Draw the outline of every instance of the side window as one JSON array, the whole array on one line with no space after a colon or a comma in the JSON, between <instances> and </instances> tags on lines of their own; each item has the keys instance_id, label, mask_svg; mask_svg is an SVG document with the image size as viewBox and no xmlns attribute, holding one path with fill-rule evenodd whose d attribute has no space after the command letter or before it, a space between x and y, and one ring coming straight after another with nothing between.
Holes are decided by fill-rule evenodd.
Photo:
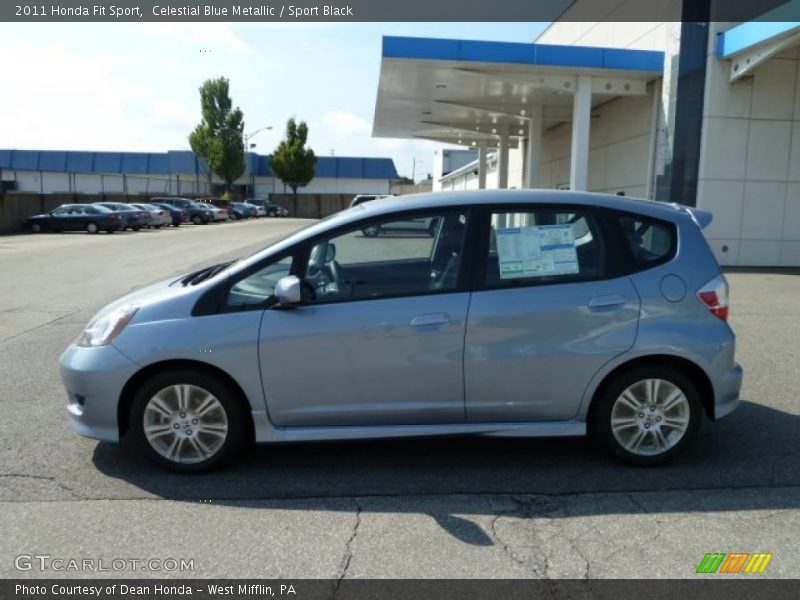
<instances>
[{"instance_id":1,"label":"side window","mask_svg":"<svg viewBox=\"0 0 800 600\"><path fill-rule=\"evenodd\" d=\"M543 207L522 211L494 211L491 217L489 250L485 280L487 287L530 283L587 280L599 277L601 248L596 231L587 213L580 210Z\"/></svg>"},{"instance_id":2,"label":"side window","mask_svg":"<svg viewBox=\"0 0 800 600\"><path fill-rule=\"evenodd\" d=\"M278 280L290 274L293 261L292 257L288 256L270 264L259 270L245 277L233 285L229 291L226 303L228 306L244 308L248 306L263 304L273 296Z\"/></svg>"},{"instance_id":3,"label":"side window","mask_svg":"<svg viewBox=\"0 0 800 600\"><path fill-rule=\"evenodd\" d=\"M70 211L70 207L68 206L63 206L56 209L52 212L53 215L58 216L63 216L68 215Z\"/></svg>"},{"instance_id":4,"label":"side window","mask_svg":"<svg viewBox=\"0 0 800 600\"><path fill-rule=\"evenodd\" d=\"M455 211L433 215L429 214L390 219L370 223L320 242L311 249L304 279L313 293L311 301L322 302L357 300L456 290L467 222L467 213Z\"/></svg>"},{"instance_id":5,"label":"side window","mask_svg":"<svg viewBox=\"0 0 800 600\"><path fill-rule=\"evenodd\" d=\"M639 266L654 263L670 257L674 252L676 244L676 234L674 226L668 223L636 215L622 214L617 218L627 244L631 251L635 262Z\"/></svg>"}]
</instances>

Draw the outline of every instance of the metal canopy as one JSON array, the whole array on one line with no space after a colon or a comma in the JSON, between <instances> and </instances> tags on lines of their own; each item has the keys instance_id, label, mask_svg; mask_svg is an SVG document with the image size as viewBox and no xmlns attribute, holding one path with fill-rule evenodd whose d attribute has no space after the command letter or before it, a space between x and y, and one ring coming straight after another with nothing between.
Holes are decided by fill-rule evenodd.
<instances>
[{"instance_id":1,"label":"metal canopy","mask_svg":"<svg viewBox=\"0 0 800 600\"><path fill-rule=\"evenodd\" d=\"M503 137L511 148L517 146L520 139L528 137L531 114L541 114L541 124L544 129L572 119L579 79L585 83L590 76L592 108L620 95L646 95L646 83L662 75L664 56L662 52L568 46L411 38L385 37L373 130L373 137L417 138L471 146L484 143L491 147Z\"/></svg>"}]
</instances>

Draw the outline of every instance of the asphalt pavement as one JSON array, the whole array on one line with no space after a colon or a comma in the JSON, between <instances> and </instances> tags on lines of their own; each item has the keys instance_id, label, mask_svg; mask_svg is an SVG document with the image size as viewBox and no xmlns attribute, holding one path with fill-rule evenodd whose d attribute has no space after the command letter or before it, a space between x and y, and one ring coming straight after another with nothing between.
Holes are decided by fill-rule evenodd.
<instances>
[{"instance_id":1,"label":"asphalt pavement","mask_svg":"<svg viewBox=\"0 0 800 600\"><path fill-rule=\"evenodd\" d=\"M745 370L742 407L729 418L717 424L705 423L694 445L674 463L655 469L634 468L613 461L584 439L516 440L457 438L260 446L224 470L201 476L175 476L132 454L127 446L101 443L74 436L66 420L66 398L58 378L58 357L96 310L122 294L155 281L256 250L309 221L264 219L254 221L110 235L60 234L0 236L0 577L419 577L692 577L706 552L769 552L775 555L762 577L797 577L800 546L800 405L800 273L789 271L732 271L732 324L738 335L738 358ZM128 566L119 572L20 570L18 557L40 554L66 559L190 559L193 569L168 571Z\"/></svg>"}]
</instances>

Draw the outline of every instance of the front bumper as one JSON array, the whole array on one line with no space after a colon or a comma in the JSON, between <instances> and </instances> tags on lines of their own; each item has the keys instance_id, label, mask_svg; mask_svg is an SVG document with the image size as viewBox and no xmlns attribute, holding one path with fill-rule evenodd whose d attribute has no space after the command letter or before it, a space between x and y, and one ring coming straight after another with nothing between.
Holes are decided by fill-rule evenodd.
<instances>
[{"instance_id":1,"label":"front bumper","mask_svg":"<svg viewBox=\"0 0 800 600\"><path fill-rule=\"evenodd\" d=\"M739 364L735 364L733 368L727 373L720 383L714 408L714 421L722 419L734 411L740 405L740 393L743 377L743 369Z\"/></svg>"},{"instance_id":2,"label":"front bumper","mask_svg":"<svg viewBox=\"0 0 800 600\"><path fill-rule=\"evenodd\" d=\"M66 389L68 398L68 412L70 423L75 432L83 436L104 441L119 441L118 405L122 389L127 381L139 370L139 366L126 357L111 345L93 348L80 347L73 344L62 355L60 361L60 371L62 382Z\"/></svg>"}]
</instances>

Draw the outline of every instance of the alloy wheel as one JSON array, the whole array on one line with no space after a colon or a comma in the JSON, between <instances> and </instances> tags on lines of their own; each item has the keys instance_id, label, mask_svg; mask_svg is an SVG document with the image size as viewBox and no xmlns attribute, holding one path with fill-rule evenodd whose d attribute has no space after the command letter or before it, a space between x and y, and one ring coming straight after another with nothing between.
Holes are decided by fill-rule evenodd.
<instances>
[{"instance_id":1,"label":"alloy wheel","mask_svg":"<svg viewBox=\"0 0 800 600\"><path fill-rule=\"evenodd\" d=\"M161 456L172 462L182 464L191 464L203 462L217 454L226 441L229 431L227 414L222 404L213 394L201 387L189 384L175 384L162 389L152 396L145 406L143 417L143 432L150 446Z\"/></svg>"},{"instance_id":2,"label":"alloy wheel","mask_svg":"<svg viewBox=\"0 0 800 600\"><path fill-rule=\"evenodd\" d=\"M675 383L662 379L645 379L636 382L625 389L616 399L611 409L611 430L617 442L627 451L638 456L656 456L668 451L681 441L690 427L691 409L686 395Z\"/></svg>"}]
</instances>

